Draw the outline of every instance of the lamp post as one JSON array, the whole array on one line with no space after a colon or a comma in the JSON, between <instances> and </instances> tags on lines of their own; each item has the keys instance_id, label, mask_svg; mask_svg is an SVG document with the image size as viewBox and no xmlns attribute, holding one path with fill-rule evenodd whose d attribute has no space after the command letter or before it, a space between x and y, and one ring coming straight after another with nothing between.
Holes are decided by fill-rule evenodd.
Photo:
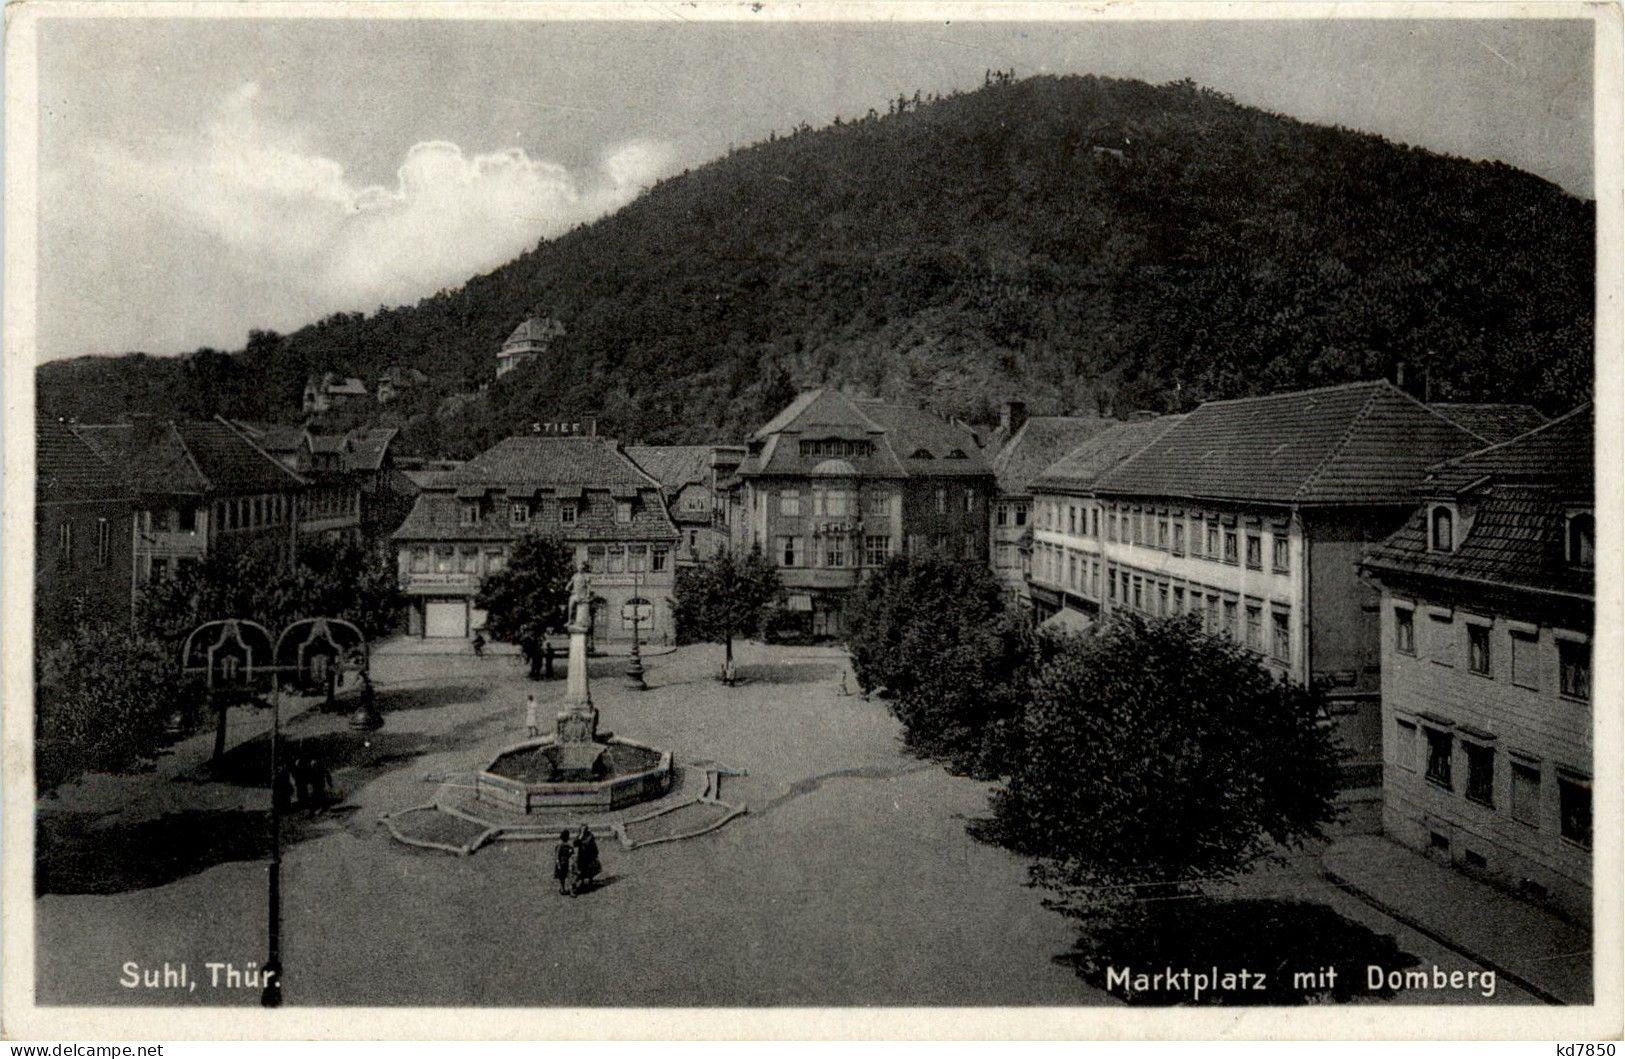
<instances>
[{"instance_id":1,"label":"lamp post","mask_svg":"<svg viewBox=\"0 0 1625 1059\"><path fill-rule=\"evenodd\" d=\"M367 713L371 729L383 725L372 703L368 646L364 634L352 623L338 619L316 618L294 620L274 641L266 627L250 620L230 619L207 622L193 631L182 646L182 673L203 674L213 695L216 672L250 686L257 672L269 673L272 687L272 723L270 745L270 856L268 868L267 918L268 955L262 970L262 1007L279 1007L282 1001L281 914L281 818L283 787L280 763L280 722L283 675L308 676L311 661L318 657L332 659L326 675L331 679L334 667L345 664L355 666L364 682L363 703L357 714ZM304 639L294 641L291 657L286 649L290 636L304 629Z\"/></svg>"}]
</instances>

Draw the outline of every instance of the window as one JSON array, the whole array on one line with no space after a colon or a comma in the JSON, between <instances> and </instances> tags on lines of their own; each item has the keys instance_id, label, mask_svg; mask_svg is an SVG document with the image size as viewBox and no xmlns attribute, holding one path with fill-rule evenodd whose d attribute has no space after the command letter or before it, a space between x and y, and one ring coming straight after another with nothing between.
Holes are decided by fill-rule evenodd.
<instances>
[{"instance_id":1,"label":"window","mask_svg":"<svg viewBox=\"0 0 1625 1059\"><path fill-rule=\"evenodd\" d=\"M65 563L71 562L73 549L73 526L71 520L64 520L59 524L58 539L58 560Z\"/></svg>"},{"instance_id":2,"label":"window","mask_svg":"<svg viewBox=\"0 0 1625 1059\"><path fill-rule=\"evenodd\" d=\"M1513 684L1527 689L1538 690L1540 686L1538 668L1538 639L1536 635L1512 630L1509 637L1511 652L1511 679Z\"/></svg>"},{"instance_id":3,"label":"window","mask_svg":"<svg viewBox=\"0 0 1625 1059\"><path fill-rule=\"evenodd\" d=\"M96 563L97 567L106 567L109 561L110 551L111 527L107 519L97 519L97 526Z\"/></svg>"},{"instance_id":4,"label":"window","mask_svg":"<svg viewBox=\"0 0 1625 1059\"><path fill-rule=\"evenodd\" d=\"M1185 535L1186 525L1182 519L1172 523L1172 550L1174 555L1183 555L1185 551Z\"/></svg>"},{"instance_id":5,"label":"window","mask_svg":"<svg viewBox=\"0 0 1625 1059\"><path fill-rule=\"evenodd\" d=\"M1589 644L1567 640L1558 640L1558 647L1561 694L1567 697L1584 700L1589 699L1591 650Z\"/></svg>"},{"instance_id":6,"label":"window","mask_svg":"<svg viewBox=\"0 0 1625 1059\"><path fill-rule=\"evenodd\" d=\"M489 548L484 551L485 563L485 569L488 574L500 573L504 569L506 556L505 551L500 548Z\"/></svg>"},{"instance_id":7,"label":"window","mask_svg":"<svg viewBox=\"0 0 1625 1059\"><path fill-rule=\"evenodd\" d=\"M625 560L625 549L621 546L607 546L606 551L606 573L626 573Z\"/></svg>"},{"instance_id":8,"label":"window","mask_svg":"<svg viewBox=\"0 0 1625 1059\"><path fill-rule=\"evenodd\" d=\"M1079 587L1078 560L1076 553L1069 552L1067 560L1067 582L1069 586L1075 589Z\"/></svg>"},{"instance_id":9,"label":"window","mask_svg":"<svg viewBox=\"0 0 1625 1059\"><path fill-rule=\"evenodd\" d=\"M478 501L468 501L461 504L461 524L466 526L479 524L480 520L480 505Z\"/></svg>"},{"instance_id":10,"label":"window","mask_svg":"<svg viewBox=\"0 0 1625 1059\"><path fill-rule=\"evenodd\" d=\"M1169 519L1165 516L1160 516L1157 521L1157 547L1162 550L1170 550L1170 528Z\"/></svg>"},{"instance_id":11,"label":"window","mask_svg":"<svg viewBox=\"0 0 1625 1059\"><path fill-rule=\"evenodd\" d=\"M1075 505L1068 505L1068 532L1073 535L1077 535L1077 520L1078 510Z\"/></svg>"},{"instance_id":12,"label":"window","mask_svg":"<svg viewBox=\"0 0 1625 1059\"><path fill-rule=\"evenodd\" d=\"M179 509L178 529L182 532L191 533L196 533L197 511L196 506L186 505Z\"/></svg>"},{"instance_id":13,"label":"window","mask_svg":"<svg viewBox=\"0 0 1625 1059\"><path fill-rule=\"evenodd\" d=\"M515 524L527 524L530 520L530 504L525 501L514 501L511 505L510 514L511 522Z\"/></svg>"},{"instance_id":14,"label":"window","mask_svg":"<svg viewBox=\"0 0 1625 1059\"><path fill-rule=\"evenodd\" d=\"M1027 510L1025 505L1019 504L1015 506L1014 515L1015 525L1018 527L1025 526L1027 521Z\"/></svg>"},{"instance_id":15,"label":"window","mask_svg":"<svg viewBox=\"0 0 1625 1059\"><path fill-rule=\"evenodd\" d=\"M640 573L648 570L648 546L640 545L628 545L627 554L628 572Z\"/></svg>"},{"instance_id":16,"label":"window","mask_svg":"<svg viewBox=\"0 0 1625 1059\"><path fill-rule=\"evenodd\" d=\"M1494 807L1494 767L1495 753L1493 748L1464 740L1463 745L1467 767L1466 798L1488 807Z\"/></svg>"},{"instance_id":17,"label":"window","mask_svg":"<svg viewBox=\"0 0 1625 1059\"><path fill-rule=\"evenodd\" d=\"M1414 613L1411 609L1396 607L1394 611L1395 621L1395 649L1400 653L1414 656L1416 652L1415 645L1414 622Z\"/></svg>"},{"instance_id":18,"label":"window","mask_svg":"<svg viewBox=\"0 0 1625 1059\"><path fill-rule=\"evenodd\" d=\"M1009 505L1002 503L998 503L995 508L995 525L1002 528L1008 524L1009 516Z\"/></svg>"},{"instance_id":19,"label":"window","mask_svg":"<svg viewBox=\"0 0 1625 1059\"><path fill-rule=\"evenodd\" d=\"M1458 639L1452 617L1430 614L1428 622L1429 635L1428 654L1430 661L1439 665L1455 666L1457 658L1457 643Z\"/></svg>"},{"instance_id":20,"label":"window","mask_svg":"<svg viewBox=\"0 0 1625 1059\"><path fill-rule=\"evenodd\" d=\"M1238 639L1239 635L1238 620L1238 601L1226 599L1223 604L1223 634L1232 639Z\"/></svg>"},{"instance_id":21,"label":"window","mask_svg":"<svg viewBox=\"0 0 1625 1059\"><path fill-rule=\"evenodd\" d=\"M798 489L783 489L779 494L779 512L781 516L800 516L800 495Z\"/></svg>"},{"instance_id":22,"label":"window","mask_svg":"<svg viewBox=\"0 0 1625 1059\"><path fill-rule=\"evenodd\" d=\"M1273 537L1273 549L1272 562L1274 572L1284 573L1289 571L1289 538L1285 535L1278 534Z\"/></svg>"},{"instance_id":23,"label":"window","mask_svg":"<svg viewBox=\"0 0 1625 1059\"><path fill-rule=\"evenodd\" d=\"M1226 529L1224 533L1224 539L1223 544L1224 548L1223 557L1223 562L1234 565L1238 562L1238 535L1236 531Z\"/></svg>"},{"instance_id":24,"label":"window","mask_svg":"<svg viewBox=\"0 0 1625 1059\"><path fill-rule=\"evenodd\" d=\"M1156 612L1158 616L1165 616L1169 614L1169 586L1165 584L1159 584L1157 595L1157 608Z\"/></svg>"},{"instance_id":25,"label":"window","mask_svg":"<svg viewBox=\"0 0 1625 1059\"><path fill-rule=\"evenodd\" d=\"M1177 616L1185 613L1185 588L1176 585L1173 589L1173 607L1172 614Z\"/></svg>"},{"instance_id":26,"label":"window","mask_svg":"<svg viewBox=\"0 0 1625 1059\"><path fill-rule=\"evenodd\" d=\"M449 574L454 572L455 558L455 549L448 546L443 546L434 548L434 573L441 574Z\"/></svg>"},{"instance_id":27,"label":"window","mask_svg":"<svg viewBox=\"0 0 1625 1059\"><path fill-rule=\"evenodd\" d=\"M1246 608L1246 646L1254 650L1263 651L1263 625L1262 621L1263 611L1261 605L1248 604Z\"/></svg>"},{"instance_id":28,"label":"window","mask_svg":"<svg viewBox=\"0 0 1625 1059\"><path fill-rule=\"evenodd\" d=\"M1107 512L1107 516L1106 539L1110 542L1116 542L1118 538L1118 518L1115 508Z\"/></svg>"},{"instance_id":29,"label":"window","mask_svg":"<svg viewBox=\"0 0 1625 1059\"><path fill-rule=\"evenodd\" d=\"M166 558L155 558L151 560L150 573L150 579L155 581L168 579L169 573L169 560Z\"/></svg>"},{"instance_id":30,"label":"window","mask_svg":"<svg viewBox=\"0 0 1625 1059\"><path fill-rule=\"evenodd\" d=\"M1448 790L1452 788L1451 778L1453 737L1451 733L1432 728L1425 729L1427 745L1426 779Z\"/></svg>"},{"instance_id":31,"label":"window","mask_svg":"<svg viewBox=\"0 0 1625 1059\"><path fill-rule=\"evenodd\" d=\"M1566 531L1566 558L1569 563L1576 566L1589 567L1594 566L1594 538L1595 528L1593 515L1589 512L1573 513L1568 517Z\"/></svg>"},{"instance_id":32,"label":"window","mask_svg":"<svg viewBox=\"0 0 1625 1059\"><path fill-rule=\"evenodd\" d=\"M1591 790L1589 782L1567 777L1559 776L1558 781L1560 821L1560 832L1563 838L1589 849L1592 843L1592 823Z\"/></svg>"},{"instance_id":33,"label":"window","mask_svg":"<svg viewBox=\"0 0 1625 1059\"><path fill-rule=\"evenodd\" d=\"M1432 509L1430 517L1430 550L1441 552L1451 552L1454 548L1454 514L1449 507L1439 505Z\"/></svg>"},{"instance_id":34,"label":"window","mask_svg":"<svg viewBox=\"0 0 1625 1059\"><path fill-rule=\"evenodd\" d=\"M869 495L867 502L868 513L872 515L885 516L890 515L891 501L891 495L887 493L875 493Z\"/></svg>"},{"instance_id":35,"label":"window","mask_svg":"<svg viewBox=\"0 0 1625 1059\"><path fill-rule=\"evenodd\" d=\"M1090 594L1098 600L1100 593L1100 565L1098 561L1091 561L1090 588Z\"/></svg>"},{"instance_id":36,"label":"window","mask_svg":"<svg viewBox=\"0 0 1625 1059\"><path fill-rule=\"evenodd\" d=\"M870 535L865 537L865 563L869 566L882 566L890 556L890 535Z\"/></svg>"},{"instance_id":37,"label":"window","mask_svg":"<svg viewBox=\"0 0 1625 1059\"><path fill-rule=\"evenodd\" d=\"M1396 718L1397 737L1396 742L1396 764L1404 770L1414 772L1416 768L1417 726L1415 722L1403 719Z\"/></svg>"},{"instance_id":38,"label":"window","mask_svg":"<svg viewBox=\"0 0 1625 1059\"><path fill-rule=\"evenodd\" d=\"M839 536L830 536L824 540L824 566L832 568L840 568L846 566L845 539Z\"/></svg>"},{"instance_id":39,"label":"window","mask_svg":"<svg viewBox=\"0 0 1625 1059\"><path fill-rule=\"evenodd\" d=\"M615 519L617 523L626 524L632 522L633 510L633 503L629 500L617 500L615 503Z\"/></svg>"},{"instance_id":40,"label":"window","mask_svg":"<svg viewBox=\"0 0 1625 1059\"><path fill-rule=\"evenodd\" d=\"M1108 571L1107 583L1109 600L1113 602L1117 601L1118 597L1118 583L1116 573L1112 571Z\"/></svg>"},{"instance_id":41,"label":"window","mask_svg":"<svg viewBox=\"0 0 1625 1059\"><path fill-rule=\"evenodd\" d=\"M936 492L936 504L938 513L946 513L947 507L947 489L939 487Z\"/></svg>"},{"instance_id":42,"label":"window","mask_svg":"<svg viewBox=\"0 0 1625 1059\"><path fill-rule=\"evenodd\" d=\"M1472 672L1483 675L1490 674L1490 650L1489 627L1477 624L1468 624L1469 667Z\"/></svg>"},{"instance_id":43,"label":"window","mask_svg":"<svg viewBox=\"0 0 1625 1059\"><path fill-rule=\"evenodd\" d=\"M575 501L561 501L559 510L560 522L564 525L571 525L575 524L577 516L577 506Z\"/></svg>"},{"instance_id":44,"label":"window","mask_svg":"<svg viewBox=\"0 0 1625 1059\"><path fill-rule=\"evenodd\" d=\"M1142 579L1138 576L1132 577L1132 606L1137 610L1144 610L1142 591L1143 587Z\"/></svg>"},{"instance_id":45,"label":"window","mask_svg":"<svg viewBox=\"0 0 1625 1059\"><path fill-rule=\"evenodd\" d=\"M424 547L415 547L411 549L409 559L411 573L427 573L429 569L429 550Z\"/></svg>"},{"instance_id":46,"label":"window","mask_svg":"<svg viewBox=\"0 0 1625 1059\"><path fill-rule=\"evenodd\" d=\"M1262 540L1259 535L1248 534L1246 538L1246 564L1249 569L1262 570Z\"/></svg>"},{"instance_id":47,"label":"window","mask_svg":"<svg viewBox=\"0 0 1625 1059\"><path fill-rule=\"evenodd\" d=\"M667 568L668 550L666 546L653 546L651 553L651 572L664 572Z\"/></svg>"},{"instance_id":48,"label":"window","mask_svg":"<svg viewBox=\"0 0 1625 1059\"><path fill-rule=\"evenodd\" d=\"M478 573L479 567L479 548L465 547L460 550L459 572L466 574Z\"/></svg>"},{"instance_id":49,"label":"window","mask_svg":"<svg viewBox=\"0 0 1625 1059\"><path fill-rule=\"evenodd\" d=\"M1541 783L1541 773L1537 765L1513 760L1511 767L1511 814L1514 820L1533 826L1538 827Z\"/></svg>"}]
</instances>

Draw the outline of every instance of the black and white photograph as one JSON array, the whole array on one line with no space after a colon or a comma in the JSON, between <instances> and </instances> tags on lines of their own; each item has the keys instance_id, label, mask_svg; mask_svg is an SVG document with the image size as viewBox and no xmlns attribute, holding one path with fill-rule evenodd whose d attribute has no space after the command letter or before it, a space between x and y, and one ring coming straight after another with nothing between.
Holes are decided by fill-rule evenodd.
<instances>
[{"instance_id":1,"label":"black and white photograph","mask_svg":"<svg viewBox=\"0 0 1625 1059\"><path fill-rule=\"evenodd\" d=\"M775 1013L822 1009L798 1034L934 1035L934 1013L985 1011L985 1033L1159 1038L1201 1035L1617 1038L1620 1032L1620 592L1595 464L1619 459L1619 13L1617 5L1075 8L785 4L640 5L53 4L8 8L5 386L5 1011L7 1038L262 1037L605 1035L680 1035L657 1018L736 1008L769 1036Z\"/></svg>"}]
</instances>

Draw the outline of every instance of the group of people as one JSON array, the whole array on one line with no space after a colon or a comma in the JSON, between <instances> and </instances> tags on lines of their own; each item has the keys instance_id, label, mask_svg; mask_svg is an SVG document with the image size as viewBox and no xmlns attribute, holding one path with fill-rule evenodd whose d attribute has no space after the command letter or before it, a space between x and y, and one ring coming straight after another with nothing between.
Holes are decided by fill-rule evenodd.
<instances>
[{"instance_id":1,"label":"group of people","mask_svg":"<svg viewBox=\"0 0 1625 1059\"><path fill-rule=\"evenodd\" d=\"M601 870L597 841L589 826L583 824L574 836L568 829L561 830L555 853L555 867L554 874L561 894L575 896L590 886Z\"/></svg>"},{"instance_id":2,"label":"group of people","mask_svg":"<svg viewBox=\"0 0 1625 1059\"><path fill-rule=\"evenodd\" d=\"M331 772L317 756L302 753L277 770L275 794L279 809L300 808L311 814L338 799Z\"/></svg>"}]
</instances>

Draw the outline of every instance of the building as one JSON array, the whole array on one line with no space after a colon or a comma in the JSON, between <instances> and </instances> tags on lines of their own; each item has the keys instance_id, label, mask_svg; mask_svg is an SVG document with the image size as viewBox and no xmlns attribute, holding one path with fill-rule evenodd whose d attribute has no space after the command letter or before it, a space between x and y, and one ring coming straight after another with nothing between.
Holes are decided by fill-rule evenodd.
<instances>
[{"instance_id":1,"label":"building","mask_svg":"<svg viewBox=\"0 0 1625 1059\"><path fill-rule=\"evenodd\" d=\"M1034 511L1043 514L1029 525L1030 541L1022 560L1028 569L1028 592L1036 619L1078 629L1098 619L1102 609L1100 579L1106 563L1103 539L1092 531L1095 482L1185 418L1176 415L1114 424L1093 435L1034 477L1030 484Z\"/></svg>"},{"instance_id":2,"label":"building","mask_svg":"<svg viewBox=\"0 0 1625 1059\"><path fill-rule=\"evenodd\" d=\"M390 403L406 393L427 383L429 377L419 369L392 365L385 369L376 380L375 393L377 403L381 405Z\"/></svg>"},{"instance_id":3,"label":"building","mask_svg":"<svg viewBox=\"0 0 1625 1059\"><path fill-rule=\"evenodd\" d=\"M124 478L134 498L135 531L131 560L135 584L166 576L217 551L252 552L291 560L296 548L297 511L306 481L254 444L244 432L223 418L207 421L163 421L140 415L131 424L74 426L71 430Z\"/></svg>"},{"instance_id":4,"label":"building","mask_svg":"<svg viewBox=\"0 0 1625 1059\"><path fill-rule=\"evenodd\" d=\"M566 333L563 324L552 317L530 317L520 324L508 337L497 354L496 378L500 377L548 352L554 340Z\"/></svg>"},{"instance_id":5,"label":"building","mask_svg":"<svg viewBox=\"0 0 1625 1059\"><path fill-rule=\"evenodd\" d=\"M1204 404L1093 482L1093 501L1051 503L1038 512L1037 537L1060 527L1098 542L1101 559L1062 570L1044 566L1035 548L1035 577L1077 585L1076 594L1102 612L1126 609L1152 616L1198 613L1211 633L1233 637L1255 652L1263 664L1286 678L1322 686L1341 742L1350 755L1344 768L1353 827L1376 829L1381 773L1380 652L1377 592L1357 576L1363 549L1393 533L1413 511L1417 488L1433 464L1483 446L1484 441L1384 380Z\"/></svg>"},{"instance_id":6,"label":"building","mask_svg":"<svg viewBox=\"0 0 1625 1059\"><path fill-rule=\"evenodd\" d=\"M984 452L989 455L996 487L990 514L991 561L994 573L1014 601L1029 607L1028 572L1033 534L1030 522L1033 478L1092 436L1096 436L1112 426L1114 421L1098 417L1028 416L1024 402L1010 401L1002 409L1000 424Z\"/></svg>"},{"instance_id":7,"label":"building","mask_svg":"<svg viewBox=\"0 0 1625 1059\"><path fill-rule=\"evenodd\" d=\"M235 424L257 445L307 482L296 515L300 534L360 542L380 542L401 523L410 507L411 494L404 497L392 487L393 456L391 450L398 428L360 427L341 433L324 433L307 426L243 423Z\"/></svg>"},{"instance_id":8,"label":"building","mask_svg":"<svg viewBox=\"0 0 1625 1059\"><path fill-rule=\"evenodd\" d=\"M331 371L318 376L313 376L307 381L303 396L303 410L307 413L320 413L346 407L367 398L368 393L364 384L359 378L339 376Z\"/></svg>"},{"instance_id":9,"label":"building","mask_svg":"<svg viewBox=\"0 0 1625 1059\"><path fill-rule=\"evenodd\" d=\"M1549 901L1569 914L1589 920L1592 900L1592 648L1596 538L1594 512L1593 408L1586 406L1528 433L1437 466L1422 487L1426 499L1400 530L1367 551L1363 568L1381 587L1384 828L1392 837L1457 867Z\"/></svg>"},{"instance_id":10,"label":"building","mask_svg":"<svg viewBox=\"0 0 1625 1059\"><path fill-rule=\"evenodd\" d=\"M473 605L482 578L504 568L515 543L529 533L555 535L574 549L576 560L591 563L594 592L594 638L631 638L635 618L641 636L658 640L672 633L671 600L678 530L668 515L659 483L637 466L613 440L594 437L521 436L509 438L454 470L440 472L426 481L404 523L392 535L398 549L400 584L410 599L409 632L425 637L467 637L484 625L484 614Z\"/></svg>"},{"instance_id":11,"label":"building","mask_svg":"<svg viewBox=\"0 0 1625 1059\"><path fill-rule=\"evenodd\" d=\"M134 497L126 478L62 423L48 419L36 421L34 606L36 642L48 643L70 634L78 621L128 621L134 597Z\"/></svg>"},{"instance_id":12,"label":"building","mask_svg":"<svg viewBox=\"0 0 1625 1059\"><path fill-rule=\"evenodd\" d=\"M1429 407L1452 421L1493 444L1509 440L1535 429L1546 422L1546 418L1536 409L1526 404L1496 403L1430 402Z\"/></svg>"},{"instance_id":13,"label":"building","mask_svg":"<svg viewBox=\"0 0 1625 1059\"><path fill-rule=\"evenodd\" d=\"M780 567L787 611L806 615L807 632L817 637L844 634L846 600L865 575L895 554L937 554L985 564L988 560L989 503L994 489L993 474L969 429L919 406L852 397L829 389L806 391L751 437L740 470L739 508L731 530L738 547L758 547Z\"/></svg>"},{"instance_id":14,"label":"building","mask_svg":"<svg viewBox=\"0 0 1625 1059\"><path fill-rule=\"evenodd\" d=\"M721 487L734 475L747 452L743 446L702 445L698 446L627 446L626 452L640 467L661 483L669 514L684 538L679 553L681 559L694 562L710 559L728 546L726 509Z\"/></svg>"}]
</instances>

